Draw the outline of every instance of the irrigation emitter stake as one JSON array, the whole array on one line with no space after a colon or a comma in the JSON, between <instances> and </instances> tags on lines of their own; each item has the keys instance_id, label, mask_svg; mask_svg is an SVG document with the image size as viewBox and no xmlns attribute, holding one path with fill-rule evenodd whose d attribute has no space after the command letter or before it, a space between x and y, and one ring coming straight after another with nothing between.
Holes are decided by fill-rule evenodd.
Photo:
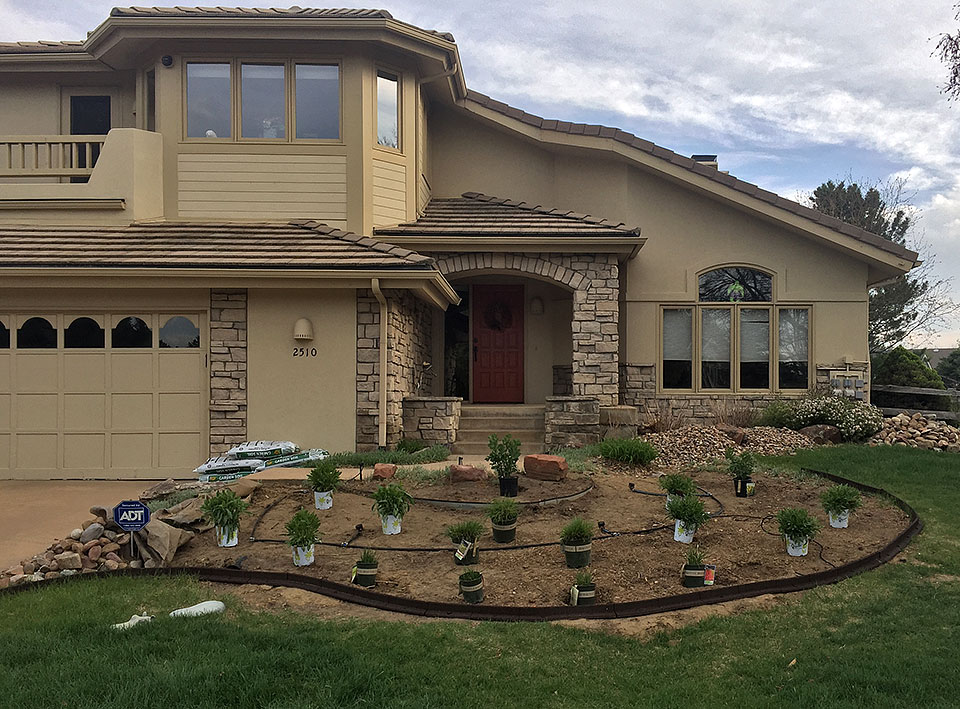
<instances>
[{"instance_id":1,"label":"irrigation emitter stake","mask_svg":"<svg viewBox=\"0 0 960 709\"><path fill-rule=\"evenodd\" d=\"M351 538L340 545L343 547L347 547L354 541L362 535L364 529L362 523L358 523L355 527L355 532Z\"/></svg>"}]
</instances>

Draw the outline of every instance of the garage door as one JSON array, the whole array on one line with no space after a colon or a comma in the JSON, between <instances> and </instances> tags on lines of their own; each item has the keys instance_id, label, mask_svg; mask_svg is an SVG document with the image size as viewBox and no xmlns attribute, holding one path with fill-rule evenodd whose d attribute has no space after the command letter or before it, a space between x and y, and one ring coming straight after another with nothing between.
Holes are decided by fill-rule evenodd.
<instances>
[{"instance_id":1,"label":"garage door","mask_svg":"<svg viewBox=\"0 0 960 709\"><path fill-rule=\"evenodd\" d=\"M206 458L206 397L204 315L196 312L112 313L59 313L0 313L0 478L104 478L181 476Z\"/></svg>"}]
</instances>

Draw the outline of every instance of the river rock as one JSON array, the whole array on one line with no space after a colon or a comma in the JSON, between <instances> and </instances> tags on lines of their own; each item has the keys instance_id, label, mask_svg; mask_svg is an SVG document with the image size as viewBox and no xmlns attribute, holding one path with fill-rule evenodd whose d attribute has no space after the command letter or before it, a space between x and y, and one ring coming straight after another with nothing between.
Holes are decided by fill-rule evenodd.
<instances>
[{"instance_id":1,"label":"river rock","mask_svg":"<svg viewBox=\"0 0 960 709\"><path fill-rule=\"evenodd\" d=\"M70 532L69 537L74 540L79 540L83 532L83 528L76 528Z\"/></svg>"},{"instance_id":2,"label":"river rock","mask_svg":"<svg viewBox=\"0 0 960 709\"><path fill-rule=\"evenodd\" d=\"M85 544L93 540L99 539L102 535L104 531L104 526L98 522L94 522L85 528L78 541L82 544Z\"/></svg>"},{"instance_id":3,"label":"river rock","mask_svg":"<svg viewBox=\"0 0 960 709\"><path fill-rule=\"evenodd\" d=\"M73 552L64 552L56 556L55 560L58 564L59 569L81 569L83 565L82 562L82 558L79 553Z\"/></svg>"}]
</instances>

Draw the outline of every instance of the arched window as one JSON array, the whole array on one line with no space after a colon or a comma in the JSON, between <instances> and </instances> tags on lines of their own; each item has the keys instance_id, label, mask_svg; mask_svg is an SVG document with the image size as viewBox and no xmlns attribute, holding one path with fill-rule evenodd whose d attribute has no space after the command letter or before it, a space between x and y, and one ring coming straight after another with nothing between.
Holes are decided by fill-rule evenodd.
<instances>
[{"instance_id":1,"label":"arched window","mask_svg":"<svg viewBox=\"0 0 960 709\"><path fill-rule=\"evenodd\" d=\"M173 316L159 329L159 348L198 348L200 344L200 330L189 318L181 316Z\"/></svg>"},{"instance_id":2,"label":"arched window","mask_svg":"<svg viewBox=\"0 0 960 709\"><path fill-rule=\"evenodd\" d=\"M104 329L94 320L88 317L78 317L64 330L64 348L103 348L105 341Z\"/></svg>"},{"instance_id":3,"label":"arched window","mask_svg":"<svg viewBox=\"0 0 960 709\"><path fill-rule=\"evenodd\" d=\"M774 303L773 277L768 273L748 266L728 266L705 271L698 278L698 305L663 306L661 320L661 372L660 385L662 389L710 393L808 389L809 385L809 307L778 305Z\"/></svg>"},{"instance_id":4,"label":"arched window","mask_svg":"<svg viewBox=\"0 0 960 709\"><path fill-rule=\"evenodd\" d=\"M152 348L152 331L145 321L137 317L124 317L112 330L112 348Z\"/></svg>"},{"instance_id":5,"label":"arched window","mask_svg":"<svg viewBox=\"0 0 960 709\"><path fill-rule=\"evenodd\" d=\"M0 323L0 349L8 349L10 346L10 331L1 320Z\"/></svg>"},{"instance_id":6,"label":"arched window","mask_svg":"<svg viewBox=\"0 0 960 709\"><path fill-rule=\"evenodd\" d=\"M17 349L38 349L57 348L57 334L55 329L47 319L40 317L31 317L17 331Z\"/></svg>"}]
</instances>

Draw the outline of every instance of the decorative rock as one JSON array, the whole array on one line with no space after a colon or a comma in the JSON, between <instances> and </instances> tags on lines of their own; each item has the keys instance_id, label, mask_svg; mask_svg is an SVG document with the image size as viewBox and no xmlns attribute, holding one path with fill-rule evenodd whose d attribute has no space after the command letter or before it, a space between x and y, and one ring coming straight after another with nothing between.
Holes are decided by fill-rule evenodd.
<instances>
[{"instance_id":1,"label":"decorative rock","mask_svg":"<svg viewBox=\"0 0 960 709\"><path fill-rule=\"evenodd\" d=\"M395 464L381 463L376 463L374 467L373 479L388 479L393 478L397 471L397 467Z\"/></svg>"},{"instance_id":2,"label":"decorative rock","mask_svg":"<svg viewBox=\"0 0 960 709\"><path fill-rule=\"evenodd\" d=\"M109 562L110 561L119 564L122 560L118 555L113 552L108 553L104 554L104 558Z\"/></svg>"},{"instance_id":3,"label":"decorative rock","mask_svg":"<svg viewBox=\"0 0 960 709\"><path fill-rule=\"evenodd\" d=\"M142 560L137 559L130 562L129 567L134 569L138 569L143 568L144 564Z\"/></svg>"},{"instance_id":4,"label":"decorative rock","mask_svg":"<svg viewBox=\"0 0 960 709\"><path fill-rule=\"evenodd\" d=\"M89 541L99 539L104 530L104 525L97 522L95 522L87 526L86 526L79 540L80 543L85 544Z\"/></svg>"},{"instance_id":5,"label":"decorative rock","mask_svg":"<svg viewBox=\"0 0 960 709\"><path fill-rule=\"evenodd\" d=\"M104 535L105 536L101 536L98 540L98 543L102 545L108 545L112 543L110 539Z\"/></svg>"},{"instance_id":6,"label":"decorative rock","mask_svg":"<svg viewBox=\"0 0 960 709\"><path fill-rule=\"evenodd\" d=\"M62 570L60 573L61 576L71 576L77 574L77 570L67 569L66 570Z\"/></svg>"},{"instance_id":7,"label":"decorative rock","mask_svg":"<svg viewBox=\"0 0 960 709\"><path fill-rule=\"evenodd\" d=\"M92 560L85 555L81 557L81 565L83 570L90 569L96 569L98 565L98 562Z\"/></svg>"},{"instance_id":8,"label":"decorative rock","mask_svg":"<svg viewBox=\"0 0 960 709\"><path fill-rule=\"evenodd\" d=\"M110 543L103 546L103 553L106 554L117 551L121 548L119 544L115 543Z\"/></svg>"},{"instance_id":9,"label":"decorative rock","mask_svg":"<svg viewBox=\"0 0 960 709\"><path fill-rule=\"evenodd\" d=\"M84 545L78 541L70 545L69 550L79 554L83 552ZM68 548L64 544L64 552L68 551Z\"/></svg>"},{"instance_id":10,"label":"decorative rock","mask_svg":"<svg viewBox=\"0 0 960 709\"><path fill-rule=\"evenodd\" d=\"M36 570L36 565L32 562L26 561L21 564L22 572L23 574L28 575L33 574Z\"/></svg>"},{"instance_id":11,"label":"decorative rock","mask_svg":"<svg viewBox=\"0 0 960 709\"><path fill-rule=\"evenodd\" d=\"M58 571L60 570L59 563L54 559L47 564L49 570L54 571Z\"/></svg>"},{"instance_id":12,"label":"decorative rock","mask_svg":"<svg viewBox=\"0 0 960 709\"><path fill-rule=\"evenodd\" d=\"M83 532L83 528L76 528L70 532L69 537L74 540L79 540Z\"/></svg>"},{"instance_id":13,"label":"decorative rock","mask_svg":"<svg viewBox=\"0 0 960 709\"><path fill-rule=\"evenodd\" d=\"M130 542L130 538L129 534L124 534L120 535L113 541L122 547L124 545Z\"/></svg>"},{"instance_id":14,"label":"decorative rock","mask_svg":"<svg viewBox=\"0 0 960 709\"><path fill-rule=\"evenodd\" d=\"M95 546L101 545L100 539L95 539L90 541L89 541L83 545L82 550L85 553Z\"/></svg>"},{"instance_id":15,"label":"decorative rock","mask_svg":"<svg viewBox=\"0 0 960 709\"><path fill-rule=\"evenodd\" d=\"M78 569L82 568L82 558L79 553L73 552L64 552L56 556L55 560L61 570L68 569Z\"/></svg>"},{"instance_id":16,"label":"decorative rock","mask_svg":"<svg viewBox=\"0 0 960 709\"><path fill-rule=\"evenodd\" d=\"M88 557L91 561L97 561L100 557L102 553L104 548L98 545L90 548L87 553Z\"/></svg>"},{"instance_id":17,"label":"decorative rock","mask_svg":"<svg viewBox=\"0 0 960 709\"><path fill-rule=\"evenodd\" d=\"M109 571L113 571L117 570L119 566L119 562L112 560L108 559L104 564L105 568Z\"/></svg>"},{"instance_id":18,"label":"decorative rock","mask_svg":"<svg viewBox=\"0 0 960 709\"><path fill-rule=\"evenodd\" d=\"M487 471L477 467L466 465L450 465L449 479L451 483L460 483L481 481L487 479L488 475Z\"/></svg>"},{"instance_id":19,"label":"decorative rock","mask_svg":"<svg viewBox=\"0 0 960 709\"><path fill-rule=\"evenodd\" d=\"M815 443L821 445L830 443L831 444L841 443L842 435L839 428L835 426L823 424L818 424L805 427L799 430L800 433L808 437Z\"/></svg>"},{"instance_id":20,"label":"decorative rock","mask_svg":"<svg viewBox=\"0 0 960 709\"><path fill-rule=\"evenodd\" d=\"M148 559L144 562L143 567L149 569L156 568L157 564L156 563L153 559Z\"/></svg>"},{"instance_id":21,"label":"decorative rock","mask_svg":"<svg viewBox=\"0 0 960 709\"><path fill-rule=\"evenodd\" d=\"M746 431L739 427L727 424L721 424L716 426L717 430L724 434L734 442L738 446L743 444L746 433Z\"/></svg>"},{"instance_id":22,"label":"decorative rock","mask_svg":"<svg viewBox=\"0 0 960 709\"><path fill-rule=\"evenodd\" d=\"M17 574L9 577L9 585L14 586L18 585L30 579L30 577L26 575L22 574Z\"/></svg>"},{"instance_id":23,"label":"decorative rock","mask_svg":"<svg viewBox=\"0 0 960 709\"><path fill-rule=\"evenodd\" d=\"M119 535L115 532L111 530L105 530L104 535L110 542L115 542Z\"/></svg>"},{"instance_id":24,"label":"decorative rock","mask_svg":"<svg viewBox=\"0 0 960 709\"><path fill-rule=\"evenodd\" d=\"M9 577L5 576L0 576L0 590L1 590L8 587L10 583Z\"/></svg>"},{"instance_id":25,"label":"decorative rock","mask_svg":"<svg viewBox=\"0 0 960 709\"><path fill-rule=\"evenodd\" d=\"M59 578L61 574L57 571L49 571L44 574L44 579L47 580Z\"/></svg>"},{"instance_id":26,"label":"decorative rock","mask_svg":"<svg viewBox=\"0 0 960 709\"><path fill-rule=\"evenodd\" d=\"M87 527L88 527L94 523L94 520L85 520L82 524L81 526L84 531Z\"/></svg>"},{"instance_id":27,"label":"decorative rock","mask_svg":"<svg viewBox=\"0 0 960 709\"><path fill-rule=\"evenodd\" d=\"M524 456L523 463L523 468L526 475L531 478L548 481L560 481L565 478L568 468L567 462L563 457L559 456L544 454L533 454Z\"/></svg>"},{"instance_id":28,"label":"decorative rock","mask_svg":"<svg viewBox=\"0 0 960 709\"><path fill-rule=\"evenodd\" d=\"M89 513L99 518L104 519L108 519L113 516L108 512L108 508L102 506L94 505L89 509Z\"/></svg>"},{"instance_id":29,"label":"decorative rock","mask_svg":"<svg viewBox=\"0 0 960 709\"><path fill-rule=\"evenodd\" d=\"M83 574L89 574L96 573L96 569L90 568L83 568L80 573Z\"/></svg>"}]
</instances>

